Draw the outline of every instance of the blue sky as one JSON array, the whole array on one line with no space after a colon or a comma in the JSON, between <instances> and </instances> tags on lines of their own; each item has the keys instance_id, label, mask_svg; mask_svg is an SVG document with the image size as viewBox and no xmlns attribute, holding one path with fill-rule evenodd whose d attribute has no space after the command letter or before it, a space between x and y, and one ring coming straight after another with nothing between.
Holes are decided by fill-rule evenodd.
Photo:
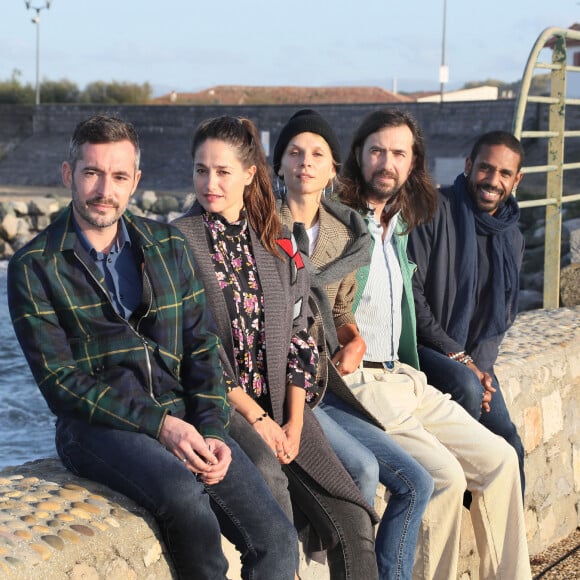
<instances>
[{"instance_id":1,"label":"blue sky","mask_svg":"<svg viewBox=\"0 0 580 580\"><path fill-rule=\"evenodd\" d=\"M438 90L441 59L444 0L368 0L362 1L276 0L53 0L50 9L41 11L40 38L40 76L52 80L69 79L81 87L95 80L151 83L157 95L171 90L190 91L226 84L318 86L369 85L402 91ZM448 90L461 87L467 81L493 78L509 82L520 79L533 43L544 29L553 26L567 28L580 19L580 0L552 0L544 3L530 0L447 0L446 41L446 63L449 68ZM8 80L15 69L21 71L21 82L35 84L36 36L32 10L26 10L24 0L0 0L0 80ZM44 6L44 0L32 0L32 6Z\"/></svg>"}]
</instances>

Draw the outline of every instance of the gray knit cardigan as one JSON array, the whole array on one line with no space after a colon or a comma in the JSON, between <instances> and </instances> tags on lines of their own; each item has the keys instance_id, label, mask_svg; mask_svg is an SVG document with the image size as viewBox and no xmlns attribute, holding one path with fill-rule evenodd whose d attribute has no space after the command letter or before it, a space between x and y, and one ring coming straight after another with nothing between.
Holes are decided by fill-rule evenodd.
<instances>
[{"instance_id":1,"label":"gray knit cardigan","mask_svg":"<svg viewBox=\"0 0 580 580\"><path fill-rule=\"evenodd\" d=\"M281 426L284 422L288 353L293 327L293 301L289 298L297 292L291 285L289 261L276 258L263 247L255 231L250 227L250 238L264 297L265 309L264 313L267 360L267 375L273 418ZM362 506L376 523L378 519L376 512L366 503L359 490L332 449L311 409L306 405L299 453L295 460L299 467L331 495ZM206 300L216 322L217 331L224 348L222 359L226 371L230 377L236 377L230 319L223 294L218 285L210 255L206 230L202 220L202 207L197 203L182 217L173 222L184 234L188 240L197 265L196 274L201 278L206 290ZM297 283L304 297L308 295L309 280L305 268L299 272ZM287 231L284 237L290 237Z\"/></svg>"}]
</instances>

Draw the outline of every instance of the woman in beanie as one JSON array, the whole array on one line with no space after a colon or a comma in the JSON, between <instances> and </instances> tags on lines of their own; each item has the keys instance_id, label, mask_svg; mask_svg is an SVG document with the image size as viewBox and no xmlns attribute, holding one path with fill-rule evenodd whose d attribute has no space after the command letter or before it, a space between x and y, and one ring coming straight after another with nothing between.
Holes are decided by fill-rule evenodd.
<instances>
[{"instance_id":1,"label":"woman in beanie","mask_svg":"<svg viewBox=\"0 0 580 580\"><path fill-rule=\"evenodd\" d=\"M355 271L370 261L368 228L357 212L325 196L325 192L338 187L337 174L340 161L340 145L334 131L322 116L308 108L296 113L282 129L274 150L273 163L276 176L283 181L279 214L284 225L292 228L299 247L309 258L311 293L318 319L310 330L317 341L321 359L319 365L325 372L327 389L314 411L331 445L369 502L373 503L378 479L389 489L390 498L377 532L375 549L381 580L411 579L416 541L423 513L433 490L432 478L425 469L391 439L380 422L354 397L340 376L355 371L361 362L365 351L365 344L357 329L352 309L356 286Z\"/></svg>"},{"instance_id":2,"label":"woman in beanie","mask_svg":"<svg viewBox=\"0 0 580 580\"><path fill-rule=\"evenodd\" d=\"M194 187L197 200L192 209L175 223L187 237L196 261L196 272L203 280L207 299L223 346L222 363L230 389L228 395L232 408L230 434L256 464L288 518L293 519L293 505L304 514L327 554L332 579L372 580L377 578L373 526L376 516L332 450L306 401L315 397L318 353L315 343L307 331L309 281L306 269L290 232L282 227L275 210L275 199L265 157L256 127L250 120L224 116L205 121L198 127L193 140Z\"/></svg>"}]
</instances>

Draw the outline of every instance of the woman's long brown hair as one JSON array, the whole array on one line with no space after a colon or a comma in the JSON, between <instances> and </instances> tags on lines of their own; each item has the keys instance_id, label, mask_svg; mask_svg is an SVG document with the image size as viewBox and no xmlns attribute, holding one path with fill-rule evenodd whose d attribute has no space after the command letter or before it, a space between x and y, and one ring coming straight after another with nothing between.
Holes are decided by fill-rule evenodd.
<instances>
[{"instance_id":1,"label":"woman's long brown hair","mask_svg":"<svg viewBox=\"0 0 580 580\"><path fill-rule=\"evenodd\" d=\"M203 121L196 131L193 140L191 154L194 159L197 149L208 139L223 141L234 148L243 167L247 169L253 165L257 168L251 183L245 187L243 196L248 222L257 233L263 246L272 254L281 257L276 241L281 235L282 227L276 211L276 204L272 184L266 159L256 126L250 119L227 116L221 116Z\"/></svg>"}]
</instances>

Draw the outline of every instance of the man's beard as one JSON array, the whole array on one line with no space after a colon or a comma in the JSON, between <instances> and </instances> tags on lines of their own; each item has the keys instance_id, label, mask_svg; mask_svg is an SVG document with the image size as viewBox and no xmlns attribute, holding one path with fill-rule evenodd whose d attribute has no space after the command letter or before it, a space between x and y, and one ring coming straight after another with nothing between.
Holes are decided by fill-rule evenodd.
<instances>
[{"instance_id":1,"label":"man's beard","mask_svg":"<svg viewBox=\"0 0 580 580\"><path fill-rule=\"evenodd\" d=\"M371 177L370 181L365 181L365 191L366 197L375 200L379 202L392 200L398 194L402 187L394 175L383 171L376 171ZM391 186L380 185L375 182L375 177L381 177L383 176L387 176L394 180L394 184Z\"/></svg>"},{"instance_id":2,"label":"man's beard","mask_svg":"<svg viewBox=\"0 0 580 580\"><path fill-rule=\"evenodd\" d=\"M122 212L119 212L119 206L117 203L110 199L102 197L97 197L84 201L79 200L76 189L73 184L72 193L72 202L75 212L85 221L94 227L103 228L109 227L117 222ZM90 212L90 207L95 201L109 206L115 210L113 215L101 215Z\"/></svg>"},{"instance_id":3,"label":"man's beard","mask_svg":"<svg viewBox=\"0 0 580 580\"><path fill-rule=\"evenodd\" d=\"M496 211L498 207L505 202L505 191L499 188L495 187L488 183L484 183L476 184L471 181L468 175L468 191L474 203L479 210L488 213ZM480 189L499 195L497 199L487 200L481 198L479 194Z\"/></svg>"}]
</instances>

